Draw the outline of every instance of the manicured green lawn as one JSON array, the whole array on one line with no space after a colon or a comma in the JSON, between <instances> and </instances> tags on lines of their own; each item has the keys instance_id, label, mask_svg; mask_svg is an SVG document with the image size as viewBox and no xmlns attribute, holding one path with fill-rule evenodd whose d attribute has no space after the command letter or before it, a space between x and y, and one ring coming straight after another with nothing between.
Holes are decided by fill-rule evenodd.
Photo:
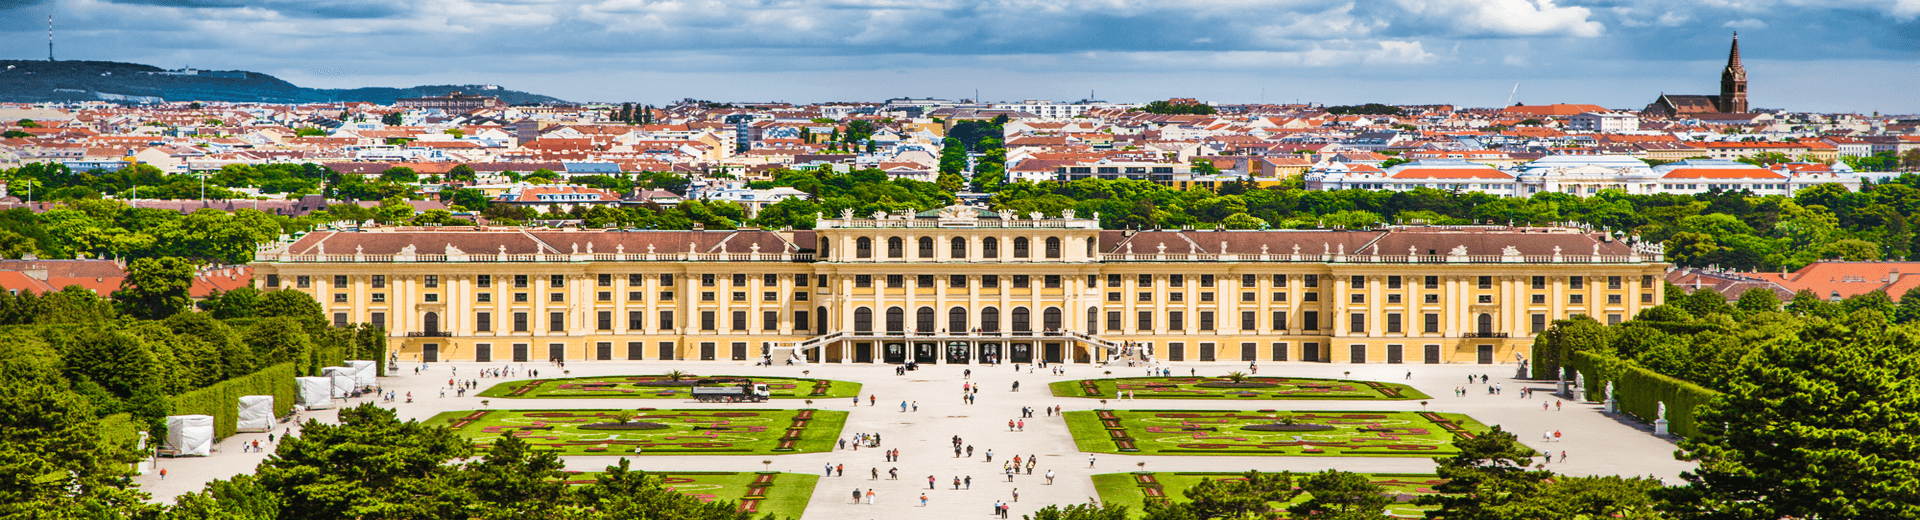
<instances>
[{"instance_id":1,"label":"manicured green lawn","mask_svg":"<svg viewBox=\"0 0 1920 520\"><path fill-rule=\"evenodd\" d=\"M661 429L587 429L581 427L596 424L617 424L616 410L487 410L446 412L429 419L428 424L447 425L484 448L503 434L515 435L538 447L555 450L562 455L634 455L635 448L641 448L641 455L681 455L700 454L725 455L774 454L830 451L840 434L848 412L823 410L728 409L660 410L643 408L635 411L632 421L666 425Z\"/></svg>"},{"instance_id":2,"label":"manicured green lawn","mask_svg":"<svg viewBox=\"0 0 1920 520\"><path fill-rule=\"evenodd\" d=\"M1049 386L1055 396L1106 399L1118 399L1127 391L1135 399L1317 399L1360 400L1410 400L1431 399L1427 395L1404 384L1346 380L1287 377L1248 377L1237 387L1231 387L1234 383L1225 378L1191 377L1127 377L1053 382Z\"/></svg>"},{"instance_id":3,"label":"manicured green lawn","mask_svg":"<svg viewBox=\"0 0 1920 520\"><path fill-rule=\"evenodd\" d=\"M1185 502L1184 490L1196 485L1203 479L1221 480L1243 478L1238 473L1165 472L1127 473L1099 474L1092 476L1101 502L1128 506L1134 517L1140 517L1146 500L1150 494L1157 499ZM1430 507L1413 505L1410 500L1419 495L1432 494L1434 486L1445 481L1432 474L1362 474L1394 496L1396 501L1387 508L1387 513L1396 518L1421 518ZM1304 494L1285 504L1275 503L1274 509L1283 513L1286 505L1306 501L1309 497ZM1296 474L1296 484L1303 475Z\"/></svg>"},{"instance_id":4,"label":"manicured green lawn","mask_svg":"<svg viewBox=\"0 0 1920 520\"><path fill-rule=\"evenodd\" d=\"M1452 441L1488 431L1487 427L1462 414L1426 412L1330 411L1305 412L1182 410L1099 410L1065 412L1065 419L1080 451L1108 453L1134 453L1146 455L1248 455L1444 457L1458 453ZM1292 418L1297 425L1320 425L1332 428L1313 431L1252 431L1243 427L1259 424L1271 424L1275 415Z\"/></svg>"},{"instance_id":5,"label":"manicured green lawn","mask_svg":"<svg viewBox=\"0 0 1920 520\"><path fill-rule=\"evenodd\" d=\"M648 475L663 477L665 485L678 492L693 495L705 502L720 501L740 502L743 509L760 514L772 514L784 520L796 520L800 518L810 498L819 477L812 474L743 472L648 472ZM566 480L570 484L585 484L593 482L598 474L594 472L575 472Z\"/></svg>"},{"instance_id":6,"label":"manicured green lawn","mask_svg":"<svg viewBox=\"0 0 1920 520\"><path fill-rule=\"evenodd\" d=\"M680 385L658 385L654 383L671 383L671 378L655 375L615 376L525 380L499 383L479 393L479 397L510 398L586 398L691 399L691 385L701 379L749 379L756 383L766 383L774 399L822 399L849 398L859 395L862 384L853 382L821 379L745 376L683 376Z\"/></svg>"}]
</instances>

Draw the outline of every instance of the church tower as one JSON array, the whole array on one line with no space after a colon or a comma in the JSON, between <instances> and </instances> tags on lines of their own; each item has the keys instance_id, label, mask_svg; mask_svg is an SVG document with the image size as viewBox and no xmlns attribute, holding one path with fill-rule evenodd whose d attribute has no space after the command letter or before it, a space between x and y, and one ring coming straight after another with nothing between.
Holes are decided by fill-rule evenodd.
<instances>
[{"instance_id":1,"label":"church tower","mask_svg":"<svg viewBox=\"0 0 1920 520\"><path fill-rule=\"evenodd\" d=\"M1746 71L1741 62L1737 33L1734 33L1733 39L1728 62L1722 74L1721 89L1717 101L1717 110L1722 113L1744 113L1749 111L1747 96L1747 78Z\"/></svg>"}]
</instances>

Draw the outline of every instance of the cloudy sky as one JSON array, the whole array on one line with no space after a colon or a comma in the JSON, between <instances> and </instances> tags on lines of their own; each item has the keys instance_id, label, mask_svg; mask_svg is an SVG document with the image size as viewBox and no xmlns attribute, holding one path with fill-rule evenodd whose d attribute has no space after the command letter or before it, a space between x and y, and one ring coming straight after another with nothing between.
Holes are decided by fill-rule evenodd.
<instances>
[{"instance_id":1,"label":"cloudy sky","mask_svg":"<svg viewBox=\"0 0 1920 520\"><path fill-rule=\"evenodd\" d=\"M520 3L465 0L0 0L0 58L43 59L46 16L57 18L59 58L137 62L161 66L254 70L313 87L405 86L446 83L491 83L572 100L665 102L686 97L715 100L804 102L912 97L1020 99L1143 101L1192 96L1213 102L1450 103L1466 106L1500 106L1509 99L1530 104L1570 102L1639 109L1660 93L1714 94L1731 33L1739 30L1755 108L1920 114L1920 0L825 0L539 0Z\"/></svg>"}]
</instances>

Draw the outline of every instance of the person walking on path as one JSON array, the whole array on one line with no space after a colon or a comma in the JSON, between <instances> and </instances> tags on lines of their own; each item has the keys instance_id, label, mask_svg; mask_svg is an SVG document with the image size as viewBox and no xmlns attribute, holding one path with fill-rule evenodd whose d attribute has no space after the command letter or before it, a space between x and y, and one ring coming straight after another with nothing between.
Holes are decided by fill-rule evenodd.
<instances>
[{"instance_id":1,"label":"person walking on path","mask_svg":"<svg viewBox=\"0 0 1920 520\"><path fill-rule=\"evenodd\" d=\"M866 499L868 505L874 505L875 495L876 495L873 489L869 488L866 492Z\"/></svg>"},{"instance_id":2,"label":"person walking on path","mask_svg":"<svg viewBox=\"0 0 1920 520\"><path fill-rule=\"evenodd\" d=\"M1095 464L1095 460L1096 460L1095 456L1090 455L1089 458L1089 468L1093 468Z\"/></svg>"},{"instance_id":3,"label":"person walking on path","mask_svg":"<svg viewBox=\"0 0 1920 520\"><path fill-rule=\"evenodd\" d=\"M1047 485L1052 485L1055 477L1054 471L1050 469L1045 475Z\"/></svg>"},{"instance_id":4,"label":"person walking on path","mask_svg":"<svg viewBox=\"0 0 1920 520\"><path fill-rule=\"evenodd\" d=\"M922 493L920 496L921 507L927 507L928 498L926 494Z\"/></svg>"},{"instance_id":5,"label":"person walking on path","mask_svg":"<svg viewBox=\"0 0 1920 520\"><path fill-rule=\"evenodd\" d=\"M1560 455L1560 461L1561 463L1565 463L1567 458L1567 452L1563 450Z\"/></svg>"},{"instance_id":6,"label":"person walking on path","mask_svg":"<svg viewBox=\"0 0 1920 520\"><path fill-rule=\"evenodd\" d=\"M1018 502L1019 495L1017 487L1012 489L1011 493L1013 502Z\"/></svg>"},{"instance_id":7,"label":"person walking on path","mask_svg":"<svg viewBox=\"0 0 1920 520\"><path fill-rule=\"evenodd\" d=\"M844 464L839 464L835 466L836 476L843 477L844 475Z\"/></svg>"},{"instance_id":8,"label":"person walking on path","mask_svg":"<svg viewBox=\"0 0 1920 520\"><path fill-rule=\"evenodd\" d=\"M873 467L871 473L871 480L878 480L879 476L879 472L877 467Z\"/></svg>"},{"instance_id":9,"label":"person walking on path","mask_svg":"<svg viewBox=\"0 0 1920 520\"><path fill-rule=\"evenodd\" d=\"M857 504L860 502L862 494L860 488L856 488L852 490L852 495L853 503Z\"/></svg>"},{"instance_id":10,"label":"person walking on path","mask_svg":"<svg viewBox=\"0 0 1920 520\"><path fill-rule=\"evenodd\" d=\"M936 477L930 474L928 478L929 486L929 490L935 489L936 481Z\"/></svg>"},{"instance_id":11,"label":"person walking on path","mask_svg":"<svg viewBox=\"0 0 1920 520\"><path fill-rule=\"evenodd\" d=\"M959 490L961 485L961 481L960 477L956 476L953 479L953 490Z\"/></svg>"},{"instance_id":12,"label":"person walking on path","mask_svg":"<svg viewBox=\"0 0 1920 520\"><path fill-rule=\"evenodd\" d=\"M898 467L894 467L889 469L889 480L898 480Z\"/></svg>"},{"instance_id":13,"label":"person walking on path","mask_svg":"<svg viewBox=\"0 0 1920 520\"><path fill-rule=\"evenodd\" d=\"M971 484L971 476L969 475L964 478L965 489L970 490Z\"/></svg>"}]
</instances>

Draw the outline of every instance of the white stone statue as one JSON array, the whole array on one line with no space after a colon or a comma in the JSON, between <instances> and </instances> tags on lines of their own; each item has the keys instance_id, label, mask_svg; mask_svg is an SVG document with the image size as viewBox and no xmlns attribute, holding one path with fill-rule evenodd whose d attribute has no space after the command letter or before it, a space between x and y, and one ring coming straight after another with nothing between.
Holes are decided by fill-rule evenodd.
<instances>
[{"instance_id":1,"label":"white stone statue","mask_svg":"<svg viewBox=\"0 0 1920 520\"><path fill-rule=\"evenodd\" d=\"M1554 256L1560 256L1562 249L1560 246L1557 245L1553 247L1553 252Z\"/></svg>"},{"instance_id":2,"label":"white stone statue","mask_svg":"<svg viewBox=\"0 0 1920 520\"><path fill-rule=\"evenodd\" d=\"M753 243L751 246L751 252L757 254L760 250L760 245L757 243Z\"/></svg>"},{"instance_id":3,"label":"white stone statue","mask_svg":"<svg viewBox=\"0 0 1920 520\"><path fill-rule=\"evenodd\" d=\"M586 252L589 254L594 254L594 244L590 240L587 244Z\"/></svg>"},{"instance_id":4,"label":"white stone statue","mask_svg":"<svg viewBox=\"0 0 1920 520\"><path fill-rule=\"evenodd\" d=\"M466 253L453 245L450 243L445 246L445 254L450 256L455 255L461 255Z\"/></svg>"},{"instance_id":5,"label":"white stone statue","mask_svg":"<svg viewBox=\"0 0 1920 520\"><path fill-rule=\"evenodd\" d=\"M1041 212L1036 211L1030 212L1028 216L1030 220L1040 220L1044 218L1044 216Z\"/></svg>"},{"instance_id":6,"label":"white stone statue","mask_svg":"<svg viewBox=\"0 0 1920 520\"><path fill-rule=\"evenodd\" d=\"M317 254L323 256L326 254L325 250L325 246L324 241L316 246L317 250Z\"/></svg>"},{"instance_id":7,"label":"white stone statue","mask_svg":"<svg viewBox=\"0 0 1920 520\"><path fill-rule=\"evenodd\" d=\"M1606 399L1610 401L1614 400L1615 396L1614 389L1614 382L1610 381L1606 385L1605 390L1605 394Z\"/></svg>"},{"instance_id":8,"label":"white stone statue","mask_svg":"<svg viewBox=\"0 0 1920 520\"><path fill-rule=\"evenodd\" d=\"M1292 255L1298 255L1301 248L1301 246L1297 243L1292 246Z\"/></svg>"},{"instance_id":9,"label":"white stone statue","mask_svg":"<svg viewBox=\"0 0 1920 520\"><path fill-rule=\"evenodd\" d=\"M1667 411L1667 407L1664 402L1657 402L1657 414L1658 420L1662 421L1666 420Z\"/></svg>"},{"instance_id":10,"label":"white stone statue","mask_svg":"<svg viewBox=\"0 0 1920 520\"><path fill-rule=\"evenodd\" d=\"M417 248L414 244L409 244L401 249L399 254L404 255L413 255L417 254Z\"/></svg>"},{"instance_id":11,"label":"white stone statue","mask_svg":"<svg viewBox=\"0 0 1920 520\"><path fill-rule=\"evenodd\" d=\"M655 245L651 244L648 244L647 251L648 254L651 255L655 253Z\"/></svg>"},{"instance_id":12,"label":"white stone statue","mask_svg":"<svg viewBox=\"0 0 1920 520\"><path fill-rule=\"evenodd\" d=\"M624 254L624 244L618 244L616 247L616 253L619 254Z\"/></svg>"},{"instance_id":13,"label":"white stone statue","mask_svg":"<svg viewBox=\"0 0 1920 520\"><path fill-rule=\"evenodd\" d=\"M1064 209L1061 215L1063 219L1072 219L1075 215L1075 211L1072 209Z\"/></svg>"},{"instance_id":14,"label":"white stone statue","mask_svg":"<svg viewBox=\"0 0 1920 520\"><path fill-rule=\"evenodd\" d=\"M1409 245L1409 256L1418 256L1418 251L1417 247Z\"/></svg>"},{"instance_id":15,"label":"white stone statue","mask_svg":"<svg viewBox=\"0 0 1920 520\"><path fill-rule=\"evenodd\" d=\"M498 246L498 251L500 255L505 255L507 254L507 250L506 246L502 245Z\"/></svg>"},{"instance_id":16,"label":"white stone statue","mask_svg":"<svg viewBox=\"0 0 1920 520\"><path fill-rule=\"evenodd\" d=\"M889 216L888 212L884 211L876 211L873 215L873 220L886 220Z\"/></svg>"},{"instance_id":17,"label":"white stone statue","mask_svg":"<svg viewBox=\"0 0 1920 520\"><path fill-rule=\"evenodd\" d=\"M1502 251L1502 256L1520 256L1521 252L1514 246L1509 245L1504 247Z\"/></svg>"},{"instance_id":18,"label":"white stone statue","mask_svg":"<svg viewBox=\"0 0 1920 520\"><path fill-rule=\"evenodd\" d=\"M1592 250L1592 255L1596 256L1600 255L1600 244L1594 243Z\"/></svg>"},{"instance_id":19,"label":"white stone statue","mask_svg":"<svg viewBox=\"0 0 1920 520\"><path fill-rule=\"evenodd\" d=\"M1464 256L1468 254L1466 246L1462 245L1458 245L1449 252L1449 255L1454 256Z\"/></svg>"},{"instance_id":20,"label":"white stone statue","mask_svg":"<svg viewBox=\"0 0 1920 520\"><path fill-rule=\"evenodd\" d=\"M1158 254L1164 254L1166 247L1164 242L1158 244L1157 249Z\"/></svg>"},{"instance_id":21,"label":"white stone statue","mask_svg":"<svg viewBox=\"0 0 1920 520\"><path fill-rule=\"evenodd\" d=\"M842 210L841 218L845 220L851 220L854 215L854 210L851 208L847 208Z\"/></svg>"},{"instance_id":22,"label":"white stone statue","mask_svg":"<svg viewBox=\"0 0 1920 520\"><path fill-rule=\"evenodd\" d=\"M363 246L359 245L356 245L355 250L355 255L359 255L363 254Z\"/></svg>"},{"instance_id":23,"label":"white stone statue","mask_svg":"<svg viewBox=\"0 0 1920 520\"><path fill-rule=\"evenodd\" d=\"M579 254L579 243L570 243L571 254Z\"/></svg>"}]
</instances>

